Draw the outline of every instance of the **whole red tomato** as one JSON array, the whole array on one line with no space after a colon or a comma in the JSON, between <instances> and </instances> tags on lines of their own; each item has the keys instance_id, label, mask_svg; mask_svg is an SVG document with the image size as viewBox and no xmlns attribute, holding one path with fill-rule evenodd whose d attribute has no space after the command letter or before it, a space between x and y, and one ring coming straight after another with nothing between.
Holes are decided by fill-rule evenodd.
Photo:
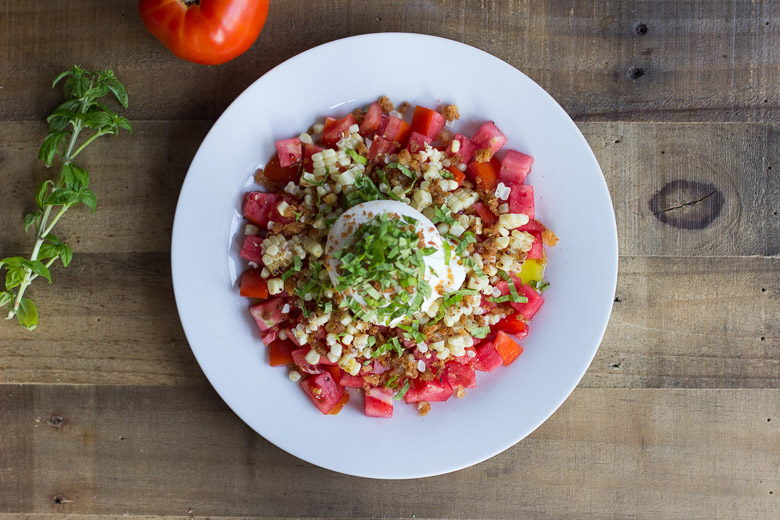
<instances>
[{"instance_id":1,"label":"whole red tomato","mask_svg":"<svg viewBox=\"0 0 780 520\"><path fill-rule=\"evenodd\" d=\"M267 16L269 0L139 0L139 11L143 22L151 34L163 43L173 54L182 59L200 64L211 65L224 63L244 53L254 42L260 34Z\"/></svg>"}]
</instances>

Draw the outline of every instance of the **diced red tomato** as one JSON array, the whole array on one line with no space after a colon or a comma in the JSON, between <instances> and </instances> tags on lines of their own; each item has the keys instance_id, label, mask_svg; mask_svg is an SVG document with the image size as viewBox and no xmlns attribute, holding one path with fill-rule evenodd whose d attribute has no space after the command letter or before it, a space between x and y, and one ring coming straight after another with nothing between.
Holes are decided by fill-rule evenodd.
<instances>
[{"instance_id":1,"label":"diced red tomato","mask_svg":"<svg viewBox=\"0 0 780 520\"><path fill-rule=\"evenodd\" d=\"M467 171L472 178L479 184L481 183L485 190L494 191L498 184L498 176L501 165L497 158L493 157L489 162L481 162L473 161L469 163Z\"/></svg>"},{"instance_id":2,"label":"diced red tomato","mask_svg":"<svg viewBox=\"0 0 780 520\"><path fill-rule=\"evenodd\" d=\"M416 403L421 401L436 402L440 402L448 400L452 395L454 391L449 382L445 380L439 381L435 380L431 381L426 381L416 380L410 387L404 397L406 403Z\"/></svg>"},{"instance_id":3,"label":"diced red tomato","mask_svg":"<svg viewBox=\"0 0 780 520\"><path fill-rule=\"evenodd\" d=\"M412 131L407 144L406 149L412 154L416 153L421 150L425 149L425 145L432 143L432 138L414 131Z\"/></svg>"},{"instance_id":4,"label":"diced red tomato","mask_svg":"<svg viewBox=\"0 0 780 520\"><path fill-rule=\"evenodd\" d=\"M285 194L279 197L278 201L273 204L269 210L267 217L268 221L269 222L286 224L294 221L294 216L282 216L279 211L278 207L282 201L286 202L290 205L296 204L297 200L290 195Z\"/></svg>"},{"instance_id":5,"label":"diced red tomato","mask_svg":"<svg viewBox=\"0 0 780 520\"><path fill-rule=\"evenodd\" d=\"M402 147L406 144L408 138L411 132L411 128L408 123L407 123L401 119L394 116L389 116L388 122L381 135L384 139L397 144Z\"/></svg>"},{"instance_id":6,"label":"diced red tomato","mask_svg":"<svg viewBox=\"0 0 780 520\"><path fill-rule=\"evenodd\" d=\"M530 171L533 161L532 157L513 150L509 150L502 161L499 176L502 181L509 185L520 185L524 184L526 177Z\"/></svg>"},{"instance_id":7,"label":"diced red tomato","mask_svg":"<svg viewBox=\"0 0 780 520\"><path fill-rule=\"evenodd\" d=\"M271 366L281 366L293 363L293 359L291 353L295 349L295 345L291 342L286 340L277 340L266 344L268 348Z\"/></svg>"},{"instance_id":8,"label":"diced red tomato","mask_svg":"<svg viewBox=\"0 0 780 520\"><path fill-rule=\"evenodd\" d=\"M323 414L327 414L335 408L340 402L344 394L344 390L334 380L332 376L329 372L324 372L313 377L307 378L301 382L301 387L306 394Z\"/></svg>"},{"instance_id":9,"label":"diced red tomato","mask_svg":"<svg viewBox=\"0 0 780 520\"><path fill-rule=\"evenodd\" d=\"M375 138L369 150L368 157L369 159L373 159L380 155L392 153L398 148L387 140L383 138Z\"/></svg>"},{"instance_id":10,"label":"diced red tomato","mask_svg":"<svg viewBox=\"0 0 780 520\"><path fill-rule=\"evenodd\" d=\"M301 160L303 152L300 139L297 137L278 141L275 144L279 161L281 167L285 168L295 164L298 164Z\"/></svg>"},{"instance_id":11,"label":"diced red tomato","mask_svg":"<svg viewBox=\"0 0 780 520\"><path fill-rule=\"evenodd\" d=\"M286 301L282 298L278 297L262 302L250 307L250 313L254 319L258 327L261 332L265 331L281 323L286 319L286 315L282 311Z\"/></svg>"},{"instance_id":12,"label":"diced red tomato","mask_svg":"<svg viewBox=\"0 0 780 520\"><path fill-rule=\"evenodd\" d=\"M465 179L465 173L458 168L454 166L450 166L446 168L453 176L453 178L458 184L460 187Z\"/></svg>"},{"instance_id":13,"label":"diced red tomato","mask_svg":"<svg viewBox=\"0 0 780 520\"><path fill-rule=\"evenodd\" d=\"M417 105L414 112L411 128L412 132L417 132L428 137L432 140L436 138L445 124L445 118L439 113L431 109Z\"/></svg>"},{"instance_id":14,"label":"diced red tomato","mask_svg":"<svg viewBox=\"0 0 780 520\"><path fill-rule=\"evenodd\" d=\"M393 394L391 388L377 387L373 387L365 392L365 414L370 417L377 417L388 418L392 417L393 411Z\"/></svg>"},{"instance_id":15,"label":"diced red tomato","mask_svg":"<svg viewBox=\"0 0 780 520\"><path fill-rule=\"evenodd\" d=\"M287 328L286 330L285 328L285 334L288 340L289 340L294 343L297 347L301 347L302 346L293 332L291 328Z\"/></svg>"},{"instance_id":16,"label":"diced red tomato","mask_svg":"<svg viewBox=\"0 0 780 520\"><path fill-rule=\"evenodd\" d=\"M389 370L389 369L382 364L379 360L375 360L373 364L373 373L379 375L383 374L384 373Z\"/></svg>"},{"instance_id":17,"label":"diced red tomato","mask_svg":"<svg viewBox=\"0 0 780 520\"><path fill-rule=\"evenodd\" d=\"M509 208L511 213L521 213L527 215L532 221L535 217L534 194L533 187L530 185L516 185L511 188L511 190L508 201Z\"/></svg>"},{"instance_id":18,"label":"diced red tomato","mask_svg":"<svg viewBox=\"0 0 780 520\"><path fill-rule=\"evenodd\" d=\"M345 392L344 391L343 395L339 401L328 413L328 415L337 415L349 401L350 397L349 393Z\"/></svg>"},{"instance_id":19,"label":"diced red tomato","mask_svg":"<svg viewBox=\"0 0 780 520\"><path fill-rule=\"evenodd\" d=\"M380 106L377 102L373 102L369 107L360 126L360 135L367 136L378 128L381 122L382 111Z\"/></svg>"},{"instance_id":20,"label":"diced red tomato","mask_svg":"<svg viewBox=\"0 0 780 520\"><path fill-rule=\"evenodd\" d=\"M464 365L457 363L449 362L445 368L445 373L448 383L454 388L460 387L467 388L476 388L476 373L474 368L468 365Z\"/></svg>"},{"instance_id":21,"label":"diced red tomato","mask_svg":"<svg viewBox=\"0 0 780 520\"><path fill-rule=\"evenodd\" d=\"M499 130L493 122L487 122L482 125L471 139L476 146L480 149L489 148L492 152L494 154L500 150L507 140L506 136Z\"/></svg>"},{"instance_id":22,"label":"diced red tomato","mask_svg":"<svg viewBox=\"0 0 780 520\"><path fill-rule=\"evenodd\" d=\"M268 290L267 281L261 275L262 269L258 268L254 269L247 269L242 275L240 285L240 295L244 297L256 298L260 298L264 299L268 298Z\"/></svg>"},{"instance_id":23,"label":"diced red tomato","mask_svg":"<svg viewBox=\"0 0 780 520\"><path fill-rule=\"evenodd\" d=\"M306 361L305 357L311 349L307 346L302 348L293 350L291 353L293 361L297 366L300 371L309 374L320 374L322 370L321 366L311 364Z\"/></svg>"},{"instance_id":24,"label":"diced red tomato","mask_svg":"<svg viewBox=\"0 0 780 520\"><path fill-rule=\"evenodd\" d=\"M333 124L337 122L337 119L334 118L330 116L327 116L324 123L323 127L323 131L324 131L330 128Z\"/></svg>"},{"instance_id":25,"label":"diced red tomato","mask_svg":"<svg viewBox=\"0 0 780 520\"><path fill-rule=\"evenodd\" d=\"M356 124L356 119L351 113L346 116L333 123L323 131L322 140L325 145L330 146L334 146L341 138L344 133L348 133L348 130L351 125Z\"/></svg>"},{"instance_id":26,"label":"diced red tomato","mask_svg":"<svg viewBox=\"0 0 780 520\"><path fill-rule=\"evenodd\" d=\"M262 237L255 235L247 235L244 240L244 243L240 252L239 256L247 261L252 262L258 265L262 265L262 250L261 245L264 239Z\"/></svg>"},{"instance_id":27,"label":"diced red tomato","mask_svg":"<svg viewBox=\"0 0 780 520\"><path fill-rule=\"evenodd\" d=\"M536 314L544 303L543 297L529 285L522 285L518 290L519 294L524 296L529 300L525 303L513 303L512 307L520 313L525 319L530 321Z\"/></svg>"},{"instance_id":28,"label":"diced red tomato","mask_svg":"<svg viewBox=\"0 0 780 520\"><path fill-rule=\"evenodd\" d=\"M362 376L353 376L343 370L340 372L339 385L349 388L362 388L365 382Z\"/></svg>"},{"instance_id":29,"label":"diced red tomato","mask_svg":"<svg viewBox=\"0 0 780 520\"><path fill-rule=\"evenodd\" d=\"M526 224L517 229L519 230L531 232L538 231L540 232L545 230L546 228L542 223L537 220L532 219Z\"/></svg>"},{"instance_id":30,"label":"diced red tomato","mask_svg":"<svg viewBox=\"0 0 780 520\"><path fill-rule=\"evenodd\" d=\"M529 259L543 259L544 255L543 240L542 242L541 232L531 232L535 239L530 250L529 251L526 258Z\"/></svg>"},{"instance_id":31,"label":"diced red tomato","mask_svg":"<svg viewBox=\"0 0 780 520\"><path fill-rule=\"evenodd\" d=\"M481 219L482 219L484 227L488 227L494 225L498 220L498 216L490 210L488 206L480 201L473 205L474 210Z\"/></svg>"},{"instance_id":32,"label":"diced red tomato","mask_svg":"<svg viewBox=\"0 0 780 520\"><path fill-rule=\"evenodd\" d=\"M503 361L504 365L508 366L523 352L523 348L510 336L502 331L499 331L496 337L494 345L496 350Z\"/></svg>"},{"instance_id":33,"label":"diced red tomato","mask_svg":"<svg viewBox=\"0 0 780 520\"><path fill-rule=\"evenodd\" d=\"M278 155L274 155L266 165L263 170L263 176L268 179L281 185L285 185L289 182L294 182L297 184L300 178L301 172L298 164L286 167L282 167L280 163L280 159Z\"/></svg>"},{"instance_id":34,"label":"diced red tomato","mask_svg":"<svg viewBox=\"0 0 780 520\"><path fill-rule=\"evenodd\" d=\"M519 338L525 338L528 334L528 328L521 314L512 314L502 319L494 325L495 329L505 332L509 334L515 335Z\"/></svg>"},{"instance_id":35,"label":"diced red tomato","mask_svg":"<svg viewBox=\"0 0 780 520\"><path fill-rule=\"evenodd\" d=\"M275 194L259 192L247 192L244 197L242 207L242 213L244 217L252 223L262 228L266 228L269 218L269 213L276 205L280 199L279 195Z\"/></svg>"},{"instance_id":36,"label":"diced red tomato","mask_svg":"<svg viewBox=\"0 0 780 520\"><path fill-rule=\"evenodd\" d=\"M467 137L458 133L453 137L451 142L447 148L447 152L452 156L457 158L461 163L468 164L472 159L477 149L476 145ZM452 144L455 140L459 142L459 147L457 152L452 152L453 148Z\"/></svg>"},{"instance_id":37,"label":"diced red tomato","mask_svg":"<svg viewBox=\"0 0 780 520\"><path fill-rule=\"evenodd\" d=\"M492 342L486 342L476 348L477 355L473 366L477 370L487 372L491 372L503 364L503 360L495 348Z\"/></svg>"}]
</instances>

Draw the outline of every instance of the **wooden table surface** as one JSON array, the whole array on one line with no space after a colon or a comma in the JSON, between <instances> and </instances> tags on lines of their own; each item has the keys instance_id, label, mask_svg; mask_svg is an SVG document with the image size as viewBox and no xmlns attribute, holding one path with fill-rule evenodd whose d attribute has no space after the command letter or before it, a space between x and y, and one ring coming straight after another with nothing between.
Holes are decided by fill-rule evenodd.
<instances>
[{"instance_id":1,"label":"wooden table surface","mask_svg":"<svg viewBox=\"0 0 780 520\"><path fill-rule=\"evenodd\" d=\"M143 29L133 0L3 1L0 10L0 254L30 254L31 236L22 232L22 216L33 208L34 187L49 175L35 153L46 131L44 121L62 95L49 87L54 75L75 63L90 68L113 67L129 89L134 135L96 143L83 156L101 205L94 216L80 210L67 215L59 231L76 249L71 268L54 267L55 284L35 283L30 292L38 302L42 323L32 334L7 322L0 323L0 520L319 517L334 518L517 518L780 519L780 110L780 6L771 0L415 1L273 0L266 28L249 53L223 66L203 67L176 60ZM577 122L601 164L614 201L620 240L620 273L612 317L601 348L580 385L557 413L528 438L489 461L453 474L414 481L379 481L348 477L315 467L279 450L244 425L214 393L191 354L177 316L170 282L169 243L176 198L192 156L214 120L243 89L270 68L310 47L345 36L378 31L406 31L440 35L481 48L518 67L553 95Z\"/></svg>"}]
</instances>

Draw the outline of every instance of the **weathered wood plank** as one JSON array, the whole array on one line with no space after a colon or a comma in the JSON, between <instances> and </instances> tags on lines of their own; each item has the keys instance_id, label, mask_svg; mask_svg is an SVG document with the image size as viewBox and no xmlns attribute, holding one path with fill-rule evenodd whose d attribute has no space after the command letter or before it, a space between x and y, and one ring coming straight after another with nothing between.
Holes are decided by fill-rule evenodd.
<instances>
[{"instance_id":1,"label":"weathered wood plank","mask_svg":"<svg viewBox=\"0 0 780 520\"><path fill-rule=\"evenodd\" d=\"M599 159L613 198L618 225L620 254L660 256L730 256L753 255L774 256L780 254L780 218L778 214L780 195L780 126L759 124L631 123L584 123L579 125ZM92 217L85 211L67 215L59 226L61 235L68 238L79 252L168 252L173 216L180 186L194 153L210 126L209 122L135 122L135 135L99 141L82 158L93 174L91 183L99 199L99 212ZM26 250L33 240L20 226L25 213L34 210L34 188L50 174L36 158L37 148L45 135L43 123L1 122L0 127L0 164L9 176L0 186L0 243L4 251Z\"/></svg>"},{"instance_id":2,"label":"weathered wood plank","mask_svg":"<svg viewBox=\"0 0 780 520\"><path fill-rule=\"evenodd\" d=\"M90 67L114 67L130 89L133 119L214 119L234 97L259 76L281 62L317 44L357 34L390 31L425 33L459 40L492 53L527 73L557 98L576 120L656 120L780 121L780 92L776 87L780 78L780 15L776 2L739 0L667 2L663 1L575 0L570 2L497 0L454 3L443 0L366 2L350 0L319 2L296 0L273 3L265 30L247 54L228 64L208 68L182 62L173 57L143 29L134 0L54 3L43 9L26 0L11 0L0 6L0 97L0 120L41 119L57 102L58 96L47 88L54 76L74 62ZM642 71L630 77L631 68ZM647 31L636 30L641 22Z\"/></svg>"},{"instance_id":3,"label":"weathered wood plank","mask_svg":"<svg viewBox=\"0 0 780 520\"><path fill-rule=\"evenodd\" d=\"M412 481L380 481L347 477L317 468L275 448L240 422L209 388L1 385L0 412L6 419L0 450L5 456L0 488L6 490L22 479L35 484L24 493L4 493L0 508L3 513L183 515L191 509L194 516L315 517L334 518L392 517L600 519L605 518L771 519L780 514L780 504L775 494L780 486L780 436L777 416L778 390L629 390L581 389L538 431L505 453L475 467L446 476Z\"/></svg>"},{"instance_id":4,"label":"weathered wood plank","mask_svg":"<svg viewBox=\"0 0 780 520\"><path fill-rule=\"evenodd\" d=\"M581 384L586 387L778 388L780 381L780 260L760 258L668 258L621 257L617 299L602 347ZM70 269L55 268L53 286L36 285L30 295L38 302L42 325L32 334L15 325L0 323L0 381L75 384L127 384L178 385L198 383L204 379L186 343L173 300L168 257L163 254L129 255L78 255Z\"/></svg>"}]
</instances>

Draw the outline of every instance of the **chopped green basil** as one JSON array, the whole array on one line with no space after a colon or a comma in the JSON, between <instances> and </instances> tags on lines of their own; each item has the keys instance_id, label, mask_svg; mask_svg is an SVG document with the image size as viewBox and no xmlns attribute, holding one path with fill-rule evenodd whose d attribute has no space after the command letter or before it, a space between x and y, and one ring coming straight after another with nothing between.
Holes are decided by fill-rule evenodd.
<instances>
[{"instance_id":1,"label":"chopped green basil","mask_svg":"<svg viewBox=\"0 0 780 520\"><path fill-rule=\"evenodd\" d=\"M360 164L365 165L367 164L368 160L364 157L360 155L352 149L348 148L345 151L354 161Z\"/></svg>"}]
</instances>

